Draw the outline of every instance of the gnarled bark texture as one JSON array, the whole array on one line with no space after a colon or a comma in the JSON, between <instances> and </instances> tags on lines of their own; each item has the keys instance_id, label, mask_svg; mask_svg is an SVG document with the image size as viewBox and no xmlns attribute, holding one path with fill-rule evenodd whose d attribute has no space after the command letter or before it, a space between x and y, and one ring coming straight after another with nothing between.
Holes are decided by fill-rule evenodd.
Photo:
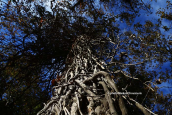
<instances>
[{"instance_id":1,"label":"gnarled bark texture","mask_svg":"<svg viewBox=\"0 0 172 115\"><path fill-rule=\"evenodd\" d=\"M119 114L125 115L129 114L126 107L125 103L129 101L139 108L143 113L147 115L151 112L133 99L127 97L127 95L122 95L116 94L119 92L117 87L114 81L110 76L112 72L107 69L105 61L101 60L97 55L105 55L105 51L95 46L104 46L110 43L116 45L108 38L100 38L92 39L85 35L82 35L77 38L73 46L69 55L66 60L66 70L62 73L64 77L61 80L58 85L53 87L53 95L51 99L45 104L43 109L36 114L39 115L121 115ZM114 51L111 55L115 56L116 52ZM120 70L113 72L114 73L121 72ZM100 50L96 53L97 48ZM115 92L115 94L112 93Z\"/></svg>"}]
</instances>

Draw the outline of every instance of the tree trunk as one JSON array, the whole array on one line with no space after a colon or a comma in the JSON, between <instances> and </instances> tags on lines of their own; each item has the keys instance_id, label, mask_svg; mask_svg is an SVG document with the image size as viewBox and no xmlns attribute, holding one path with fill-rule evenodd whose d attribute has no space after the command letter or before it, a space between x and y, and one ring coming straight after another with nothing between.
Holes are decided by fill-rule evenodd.
<instances>
[{"instance_id":1,"label":"tree trunk","mask_svg":"<svg viewBox=\"0 0 172 115\"><path fill-rule=\"evenodd\" d=\"M39 111L37 115L120 115L120 114L124 115L128 115L128 111L124 102L128 101L134 103L144 114L148 115L152 111L150 111L134 100L130 98L127 98L127 96L118 94L119 90L114 81L110 76L111 72L106 68L106 63L95 56L95 52L94 54L92 45L99 43L106 43L110 41L107 39L90 39L88 36L84 35L78 37L73 46L70 53L67 58L66 62L69 62L66 70L62 74L63 78L61 80L57 85L53 87L53 96L50 101L46 103L43 109ZM117 73L121 71L116 71ZM102 53L104 52L99 52Z\"/></svg>"}]
</instances>

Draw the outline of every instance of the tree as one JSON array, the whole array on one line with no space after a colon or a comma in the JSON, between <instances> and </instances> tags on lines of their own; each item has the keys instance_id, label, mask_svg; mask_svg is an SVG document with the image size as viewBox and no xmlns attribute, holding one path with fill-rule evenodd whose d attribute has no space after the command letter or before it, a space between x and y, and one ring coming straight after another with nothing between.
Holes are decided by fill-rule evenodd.
<instances>
[{"instance_id":1,"label":"tree","mask_svg":"<svg viewBox=\"0 0 172 115\"><path fill-rule=\"evenodd\" d=\"M1 6L3 10L0 11L1 20L1 25L3 29L5 28L9 31L1 31L2 48L1 59L1 76L9 76L2 79L3 83L1 93L1 100L5 99L2 103L6 103L6 99L3 96L7 91L16 90L16 83L8 85L6 84L17 80L24 81L19 87L27 86L28 94L32 92L31 87L33 88L34 84L38 84L39 87L34 89L38 91L39 99L45 100L50 97L50 81L56 77L56 74L68 69L68 65L70 65L72 58L68 58L74 55L70 52L73 44L78 35L87 35L91 39L103 38L111 40L116 46L112 47L112 43L107 42L109 40L101 40L101 46L94 44L91 48L93 54L100 60L105 60L105 63L109 63L106 68L109 74L113 73L113 71L124 70L113 74L116 83L120 91L127 86L127 91L140 91L144 94L138 96L137 101L148 108L153 108L152 110L157 113L167 113L171 108L167 106L170 101L170 95L166 96L159 93L158 85L154 84L160 76L161 82L169 81L171 68L166 71L150 71L146 68L152 68L157 62L156 69L162 67L163 63L171 61L171 44L170 35L162 32L161 28L168 32L172 29L170 27L163 25L163 20L168 19L170 22L170 13L167 13L171 3L167 2L166 13L160 10L156 13L162 15L155 20L156 21L148 20L142 23L138 22L138 16L142 15L144 10L147 15L151 15L151 4L144 2L141 0L132 0L128 1L124 0L108 1L110 0L99 0L100 6L96 6L92 0L87 0L82 2L79 0L73 5L68 1L61 2L51 1L51 7L52 12L46 11L43 6L32 1L20 2L13 1L5 3L2 0L3 5ZM22 89L21 96L19 94L11 97L19 100L25 90ZM108 55L112 55L115 50L113 48L117 48L113 58L104 58ZM126 31L124 33L120 25L127 25ZM159 110L156 109L154 102L158 102ZM11 73L18 72L17 76L9 74L9 69ZM122 56L122 52L126 52L128 56ZM27 83L28 79L32 79L29 86ZM36 107L41 106L41 101L37 101L38 105ZM47 91L47 96L43 99L43 95ZM104 41L106 41L106 45L102 45ZM24 111L26 112L28 107L27 105ZM126 108L132 108L133 106L127 106ZM125 77L130 75L131 79ZM139 80L132 79L135 77L139 79ZM40 80L34 81L37 77ZM154 93L150 92L153 88ZM153 97L150 95L155 95L159 95ZM167 104L167 105L163 103L164 100ZM141 112L137 109L136 109L138 113ZM65 61L66 57L69 61ZM31 4L33 9L30 9ZM40 89L43 89L42 94ZM13 65L16 63L17 61L17 65ZM121 111L117 111L118 114ZM10 86L11 90L8 89Z\"/></svg>"}]
</instances>

